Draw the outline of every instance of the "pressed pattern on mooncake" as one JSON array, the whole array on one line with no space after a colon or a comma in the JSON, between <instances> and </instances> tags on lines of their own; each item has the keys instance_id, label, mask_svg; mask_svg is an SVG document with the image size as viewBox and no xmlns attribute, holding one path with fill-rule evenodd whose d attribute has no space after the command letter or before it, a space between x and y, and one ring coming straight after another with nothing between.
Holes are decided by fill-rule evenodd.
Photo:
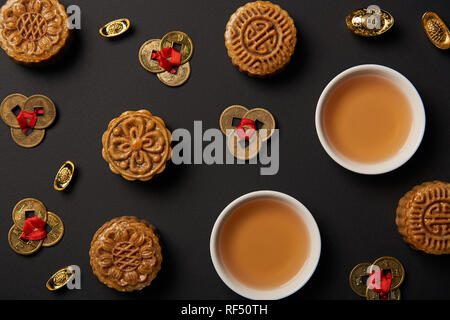
<instances>
[{"instance_id":1,"label":"pressed pattern on mooncake","mask_svg":"<svg viewBox=\"0 0 450 320\"><path fill-rule=\"evenodd\" d=\"M4 6L0 9L0 45L9 56L18 62L27 64L40 63L50 59L60 52L65 45L69 35L68 16L64 7L60 4L58 0L8 0Z\"/></svg>"},{"instance_id":2,"label":"pressed pattern on mooncake","mask_svg":"<svg viewBox=\"0 0 450 320\"><path fill-rule=\"evenodd\" d=\"M153 280L161 268L162 259L161 248L159 242L159 238L155 232L155 227L147 222L131 216L125 216L110 220L97 230L91 242L91 247L89 252L91 265L94 273L102 283L119 291L128 291L140 290L149 285Z\"/></svg>"},{"instance_id":3,"label":"pressed pattern on mooncake","mask_svg":"<svg viewBox=\"0 0 450 320\"><path fill-rule=\"evenodd\" d=\"M297 32L292 19L287 12L278 6L267 1L255 1L247 4L239 8L230 18L227 24L225 34L225 44L233 64L238 67L240 71L244 72L252 76L258 76L262 77L274 74L284 68L290 60L291 56L294 52L297 40L296 35Z\"/></svg>"},{"instance_id":4,"label":"pressed pattern on mooncake","mask_svg":"<svg viewBox=\"0 0 450 320\"><path fill-rule=\"evenodd\" d=\"M109 124L107 130L103 135L102 141L103 145L102 153L103 157L109 164L111 171L117 174L128 180L135 180L148 181L155 175L161 173L166 168L166 162L170 159L172 150L170 145L171 141L171 133L166 127L164 122L161 118L154 116L147 110L142 110L138 111L129 111L125 112L119 117L112 120Z\"/></svg>"},{"instance_id":5,"label":"pressed pattern on mooncake","mask_svg":"<svg viewBox=\"0 0 450 320\"><path fill-rule=\"evenodd\" d=\"M415 187L400 199L396 213L396 222L398 229L404 240L408 243L415 249L423 251L430 254L450 254L450 184L446 182L434 181L432 182L427 182Z\"/></svg>"}]
</instances>

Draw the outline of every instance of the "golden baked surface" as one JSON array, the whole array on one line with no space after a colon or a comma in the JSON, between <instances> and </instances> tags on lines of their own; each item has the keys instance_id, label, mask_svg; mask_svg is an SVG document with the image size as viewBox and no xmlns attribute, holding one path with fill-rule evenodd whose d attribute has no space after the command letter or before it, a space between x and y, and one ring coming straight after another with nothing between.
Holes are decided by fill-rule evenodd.
<instances>
[{"instance_id":1,"label":"golden baked surface","mask_svg":"<svg viewBox=\"0 0 450 320\"><path fill-rule=\"evenodd\" d=\"M27 63L38 63L49 59L58 53L65 44L69 35L68 18L65 8L56 0L8 0L4 6L0 9L0 45L9 56L18 62Z\"/></svg>"},{"instance_id":2,"label":"golden baked surface","mask_svg":"<svg viewBox=\"0 0 450 320\"><path fill-rule=\"evenodd\" d=\"M129 111L125 112L119 117L112 120L102 138L103 147L102 154L104 159L109 163L111 171L117 174L128 180L135 180L148 181L156 174L160 173L166 168L166 162L171 158L171 133L166 127L164 122L161 118L154 116L147 110L142 110L138 111Z\"/></svg>"},{"instance_id":3,"label":"golden baked surface","mask_svg":"<svg viewBox=\"0 0 450 320\"><path fill-rule=\"evenodd\" d=\"M113 219L103 225L95 234L91 243L91 247L89 252L91 265L94 273L102 283L119 291L129 291L140 290L150 284L161 268L162 256L158 237L155 233L155 228L147 222L134 217L125 216Z\"/></svg>"},{"instance_id":4,"label":"golden baked surface","mask_svg":"<svg viewBox=\"0 0 450 320\"><path fill-rule=\"evenodd\" d=\"M434 181L432 182L427 182L415 187L400 199L396 214L396 224L405 241L410 244L413 248L432 254L450 254L450 184L446 182Z\"/></svg>"},{"instance_id":5,"label":"golden baked surface","mask_svg":"<svg viewBox=\"0 0 450 320\"><path fill-rule=\"evenodd\" d=\"M255 1L247 4L239 8L230 18L227 24L225 34L225 44L233 64L238 67L241 71L254 76L264 76L273 74L283 68L289 61L294 51L297 40L296 35L296 29L293 21L286 11L268 1Z\"/></svg>"}]
</instances>

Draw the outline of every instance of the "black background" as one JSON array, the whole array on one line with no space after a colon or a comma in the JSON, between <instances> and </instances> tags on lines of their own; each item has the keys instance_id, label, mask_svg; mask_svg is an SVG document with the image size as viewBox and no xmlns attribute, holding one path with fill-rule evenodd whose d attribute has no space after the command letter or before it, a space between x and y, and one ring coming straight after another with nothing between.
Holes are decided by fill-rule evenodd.
<instances>
[{"instance_id":1,"label":"black background","mask_svg":"<svg viewBox=\"0 0 450 320\"><path fill-rule=\"evenodd\" d=\"M40 93L51 97L57 105L58 117L42 144L32 150L20 148L12 141L7 125L0 124L1 176L0 193L0 236L0 298L77 299L121 299L144 298L177 299L232 299L240 298L223 284L212 266L209 253L209 238L214 221L223 208L235 198L250 191L272 189L290 194L305 204L313 214L320 228L323 248L319 266L307 285L288 299L359 299L348 286L348 274L354 265L388 254L397 257L405 266L407 276L401 291L404 299L450 299L450 257L428 255L411 250L402 240L396 229L394 218L398 199L415 185L435 179L449 181L449 164L450 70L449 51L440 51L429 42L421 26L421 15L428 10L435 10L450 24L449 1L379 1L375 3L395 16L395 26L382 37L370 39L356 37L345 27L345 16L352 10L372 4L364 1L277 1L294 19L298 32L298 44L291 63L284 73L273 79L253 79L237 71L227 56L223 36L228 17L246 1L217 0L167 1L72 0L62 1L64 5L78 4L82 11L82 29L76 31L69 51L60 63L46 68L33 68L17 65L1 51L0 58L0 98L19 91L27 96ZM377 63L396 69L407 77L419 91L426 109L427 123L424 140L415 156L405 165L391 173L375 176L356 175L334 163L323 150L316 135L314 121L316 103L323 88L335 75L350 67L366 63ZM275 116L280 130L281 168L276 176L259 176L259 165L169 165L163 175L146 183L129 182L112 173L101 156L101 136L110 120L127 110L148 109L165 120L170 129L186 128L193 132L193 120L202 120L204 129L216 127L222 110L232 104L268 108ZM101 284L92 273L88 253L93 234L106 220L123 215L136 215L157 225L164 243L164 258L162 270L151 286L139 292L129 294L119 293ZM11 211L15 204L24 197L38 198L63 219L67 231L59 244L28 257L15 254L8 245L7 234L12 224ZM191 77L183 87L168 88L140 66L137 53L142 43L149 39L161 37L170 30L183 30L191 36L195 45ZM80 265L82 272L82 289L52 293L45 289L45 282L58 268L70 264ZM52 181L59 166L67 159L74 161L78 169L77 177L68 192L53 191ZM98 28L107 22L119 17L129 17L133 29L121 38L110 40L99 37Z\"/></svg>"}]
</instances>

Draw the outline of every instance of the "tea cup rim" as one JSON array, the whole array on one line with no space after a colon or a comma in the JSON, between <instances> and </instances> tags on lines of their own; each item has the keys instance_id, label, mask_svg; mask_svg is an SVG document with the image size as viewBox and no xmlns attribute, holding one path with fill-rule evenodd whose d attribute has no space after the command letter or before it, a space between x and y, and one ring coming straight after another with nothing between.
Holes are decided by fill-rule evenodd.
<instances>
[{"instance_id":1,"label":"tea cup rim","mask_svg":"<svg viewBox=\"0 0 450 320\"><path fill-rule=\"evenodd\" d=\"M317 103L315 115L315 122L316 130L320 143L327 153L336 163L349 170L357 173L369 175L374 175L386 173L395 170L404 164L415 154L421 143L425 132L426 120L424 105L419 93L412 83L401 73L389 67L376 64L363 64L346 69L334 77L326 86L323 90ZM377 73L387 77L406 95L409 100L414 102L409 104L415 120L417 125L412 127L404 146L395 154L391 157L383 161L371 163L365 163L354 161L345 157L334 150L326 137L322 123L322 117L328 97L339 84L351 77L365 72L370 73ZM410 144L406 146L409 140Z\"/></svg>"},{"instance_id":2,"label":"tea cup rim","mask_svg":"<svg viewBox=\"0 0 450 320\"><path fill-rule=\"evenodd\" d=\"M315 271L319 262L321 251L321 241L320 232L316 222L310 211L299 201L291 196L281 192L269 190L261 190L248 193L241 196L229 203L222 211L217 218L212 229L210 240L210 254L213 265L217 273L223 282L232 290L236 293L246 298L254 300L276 300L284 298L296 292L304 286L309 280ZM286 283L278 287L270 289L260 289L247 286L236 279L226 269L221 260L219 250L219 238L221 229L227 217L234 213L235 209L246 202L262 198L266 198L273 199L284 202L294 208L296 212L305 224L309 234L309 252L304 264L299 270L297 274Z\"/></svg>"}]
</instances>

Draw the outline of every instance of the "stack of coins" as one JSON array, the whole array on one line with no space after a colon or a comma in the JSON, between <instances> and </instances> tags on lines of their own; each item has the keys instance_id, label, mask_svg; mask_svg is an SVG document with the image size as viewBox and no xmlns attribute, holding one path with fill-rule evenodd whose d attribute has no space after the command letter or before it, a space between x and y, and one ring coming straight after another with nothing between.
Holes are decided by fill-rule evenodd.
<instances>
[{"instance_id":1,"label":"stack of coins","mask_svg":"<svg viewBox=\"0 0 450 320\"><path fill-rule=\"evenodd\" d=\"M64 226L60 217L56 214L48 211L44 204L39 200L31 198L26 198L17 203L13 210L12 217L14 224L11 228L8 235L8 241L11 248L17 253L23 255L30 255L36 252L42 247L49 247L57 244L62 239L64 232ZM24 240L20 238L23 232L25 221L29 213L32 213L40 219L46 222L46 223L50 229L45 238L40 240Z\"/></svg>"},{"instance_id":2,"label":"stack of coins","mask_svg":"<svg viewBox=\"0 0 450 320\"><path fill-rule=\"evenodd\" d=\"M225 109L222 113L219 121L221 130L227 137L227 145L228 149L235 158L242 160L248 160L254 158L260 151L262 142L263 142L269 139L273 133L276 125L274 117L270 112L262 108L255 108L250 110L240 105L234 105ZM249 127L248 125L241 125L243 119L247 120L247 122L254 123L253 127ZM238 129L239 128L243 130L243 134L239 134Z\"/></svg>"},{"instance_id":3,"label":"stack of coins","mask_svg":"<svg viewBox=\"0 0 450 320\"><path fill-rule=\"evenodd\" d=\"M162 39L152 39L145 42L141 47L139 51L139 59L142 66L147 70L153 73L156 73L159 80L166 85L173 87L180 86L187 81L191 73L191 69L189 61L192 57L194 49L194 45L192 40L186 33L179 31L172 31L163 36ZM175 73L173 73L166 71L161 67L156 59L152 59L152 53L157 52L169 46L181 52L181 61L180 66L177 67ZM179 50L177 48L179 46Z\"/></svg>"},{"instance_id":4,"label":"stack of coins","mask_svg":"<svg viewBox=\"0 0 450 320\"><path fill-rule=\"evenodd\" d=\"M49 127L54 121L56 117L56 109L55 105L51 99L43 95L38 94L28 97L18 93L10 95L4 99L0 106L0 115L5 124L10 127L11 135L15 143L24 148L31 148L40 144L43 140L45 136L45 129ZM18 121L17 115L22 111L30 113L34 112L37 108L42 108L42 115L38 115L36 122L32 127L28 127L27 133L24 133Z\"/></svg>"},{"instance_id":5,"label":"stack of coins","mask_svg":"<svg viewBox=\"0 0 450 320\"><path fill-rule=\"evenodd\" d=\"M369 300L383 300L383 296L375 289L379 289L379 285L376 283L372 283L381 279L374 279L373 275L377 271L384 276L391 274L390 286L388 292L386 292L384 300L400 300L401 298L400 285L403 283L405 275L405 271L403 266L400 261L393 257L384 256L377 259L372 263L361 263L355 266L350 273L349 280L350 286L356 294Z\"/></svg>"}]
</instances>

